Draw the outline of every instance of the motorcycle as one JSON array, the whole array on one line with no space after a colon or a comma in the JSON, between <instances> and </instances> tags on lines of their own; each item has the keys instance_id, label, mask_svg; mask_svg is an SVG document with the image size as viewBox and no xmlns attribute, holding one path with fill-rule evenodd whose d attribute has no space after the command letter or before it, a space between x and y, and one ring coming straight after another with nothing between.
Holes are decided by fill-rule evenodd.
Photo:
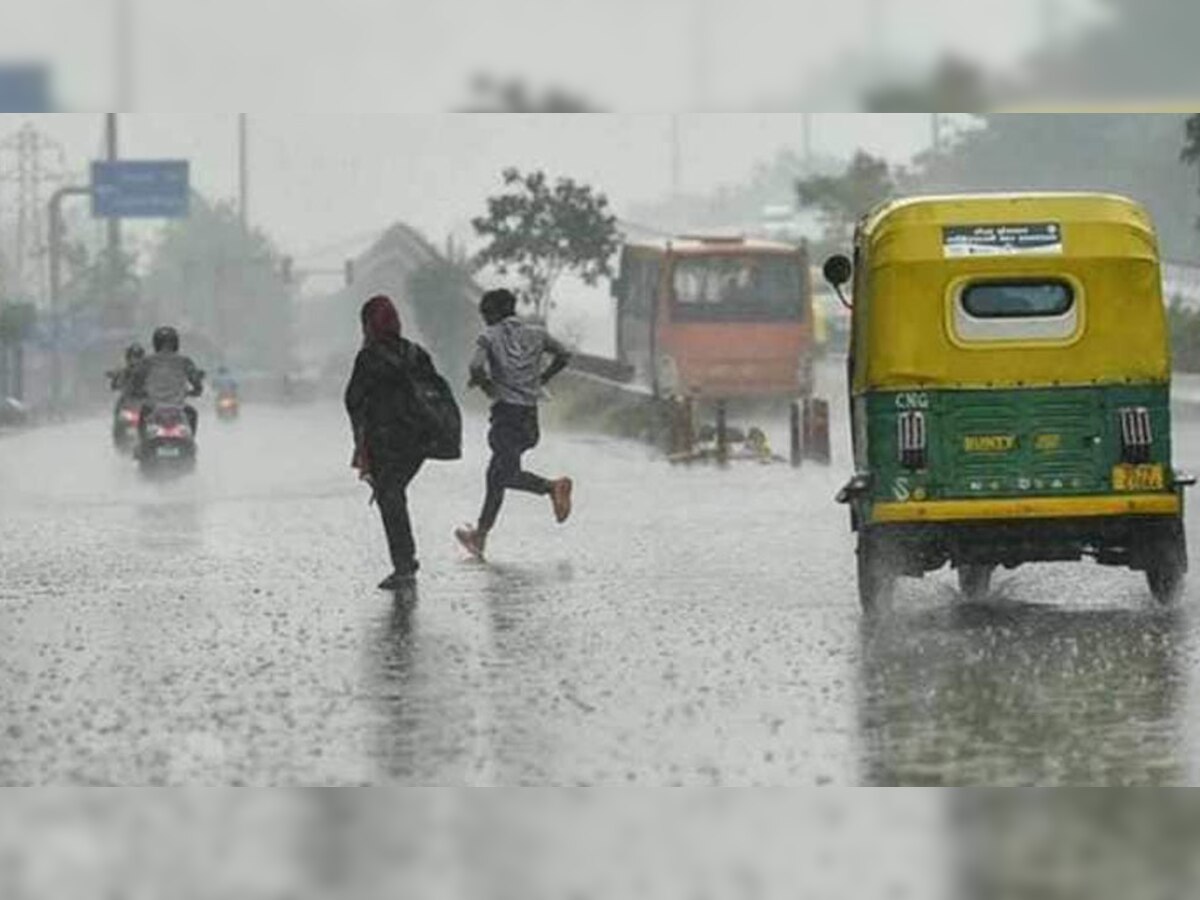
<instances>
[{"instance_id":1,"label":"motorcycle","mask_svg":"<svg viewBox=\"0 0 1200 900\"><path fill-rule=\"evenodd\" d=\"M238 418L240 411L240 402L236 392L230 391L221 391L216 394L215 405L217 418L223 421L231 421Z\"/></svg>"},{"instance_id":2,"label":"motorcycle","mask_svg":"<svg viewBox=\"0 0 1200 900\"><path fill-rule=\"evenodd\" d=\"M150 408L145 414L145 420L141 425L139 442L136 455L141 469L146 473L161 471L188 471L195 467L197 449L194 430L186 407L164 405Z\"/></svg>"},{"instance_id":3,"label":"motorcycle","mask_svg":"<svg viewBox=\"0 0 1200 900\"><path fill-rule=\"evenodd\" d=\"M130 454L136 450L139 440L138 435L141 411L139 402L131 399L122 399L114 409L112 429L112 438L114 446L119 452Z\"/></svg>"}]
</instances>

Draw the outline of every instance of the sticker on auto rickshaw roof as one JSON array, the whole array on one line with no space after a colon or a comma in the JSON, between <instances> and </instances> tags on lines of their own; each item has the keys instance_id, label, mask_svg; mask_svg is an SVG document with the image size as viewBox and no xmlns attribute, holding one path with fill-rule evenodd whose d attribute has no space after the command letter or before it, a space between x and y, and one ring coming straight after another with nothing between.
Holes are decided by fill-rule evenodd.
<instances>
[{"instance_id":1,"label":"sticker on auto rickshaw roof","mask_svg":"<svg viewBox=\"0 0 1200 900\"><path fill-rule=\"evenodd\" d=\"M943 248L945 257L984 256L1045 255L1060 254L1064 253L1061 228L1057 223L1028 223L1024 224L1011 224L948 226L943 228Z\"/></svg>"}]
</instances>

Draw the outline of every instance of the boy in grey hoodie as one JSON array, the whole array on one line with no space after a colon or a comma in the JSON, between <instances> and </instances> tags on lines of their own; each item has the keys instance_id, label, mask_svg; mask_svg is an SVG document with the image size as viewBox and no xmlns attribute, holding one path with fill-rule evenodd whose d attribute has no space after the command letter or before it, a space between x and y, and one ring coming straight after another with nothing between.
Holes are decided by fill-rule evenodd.
<instances>
[{"instance_id":1,"label":"boy in grey hoodie","mask_svg":"<svg viewBox=\"0 0 1200 900\"><path fill-rule=\"evenodd\" d=\"M471 386L478 386L493 400L489 444L493 454L487 473L487 494L476 526L457 529L456 538L476 558L484 558L487 536L495 525L507 488L549 497L558 523L565 522L571 513L573 482L569 477L550 480L521 469L521 455L539 443L538 405L543 386L566 367L570 359L569 351L543 328L522 322L516 315L516 298L510 291L502 289L485 292L479 307L487 328L478 339L476 353L470 365ZM551 363L543 370L543 360L549 354Z\"/></svg>"}]
</instances>

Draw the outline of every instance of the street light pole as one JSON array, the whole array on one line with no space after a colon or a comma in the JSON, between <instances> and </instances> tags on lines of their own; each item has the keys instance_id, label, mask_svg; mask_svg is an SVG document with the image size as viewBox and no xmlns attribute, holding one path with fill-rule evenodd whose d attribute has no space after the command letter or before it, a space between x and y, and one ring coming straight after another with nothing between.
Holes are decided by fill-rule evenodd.
<instances>
[{"instance_id":1,"label":"street light pole","mask_svg":"<svg viewBox=\"0 0 1200 900\"><path fill-rule=\"evenodd\" d=\"M121 224L120 219L114 216L109 218L107 222L107 247L110 281L110 289L115 293L118 282L121 248ZM105 135L106 157L108 162L115 162L119 156L118 117L117 113L105 113Z\"/></svg>"},{"instance_id":2,"label":"street light pole","mask_svg":"<svg viewBox=\"0 0 1200 900\"><path fill-rule=\"evenodd\" d=\"M69 196L90 196L92 192L91 186L69 186L58 189L51 197L49 203L49 243L48 252L49 274L49 296L52 336L51 371L51 389L52 407L56 412L61 408L62 392L61 314L61 264L63 237L62 202Z\"/></svg>"}]
</instances>

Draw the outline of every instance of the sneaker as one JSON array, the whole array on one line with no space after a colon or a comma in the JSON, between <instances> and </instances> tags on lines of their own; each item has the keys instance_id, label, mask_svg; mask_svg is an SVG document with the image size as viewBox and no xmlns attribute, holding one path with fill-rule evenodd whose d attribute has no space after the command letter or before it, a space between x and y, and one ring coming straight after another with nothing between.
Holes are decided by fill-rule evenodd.
<instances>
[{"instance_id":1,"label":"sneaker","mask_svg":"<svg viewBox=\"0 0 1200 900\"><path fill-rule=\"evenodd\" d=\"M571 514L572 508L572 501L573 483L572 479L564 477L551 483L551 499L556 520L561 524L567 521Z\"/></svg>"},{"instance_id":2,"label":"sneaker","mask_svg":"<svg viewBox=\"0 0 1200 900\"><path fill-rule=\"evenodd\" d=\"M464 526L455 530L455 536L459 543L477 560L484 560L486 540L486 534L468 526Z\"/></svg>"},{"instance_id":3,"label":"sneaker","mask_svg":"<svg viewBox=\"0 0 1200 900\"><path fill-rule=\"evenodd\" d=\"M393 573L379 583L378 589L386 591L392 591L399 590L414 584L416 580L416 574L415 570L402 572L398 571Z\"/></svg>"}]
</instances>

